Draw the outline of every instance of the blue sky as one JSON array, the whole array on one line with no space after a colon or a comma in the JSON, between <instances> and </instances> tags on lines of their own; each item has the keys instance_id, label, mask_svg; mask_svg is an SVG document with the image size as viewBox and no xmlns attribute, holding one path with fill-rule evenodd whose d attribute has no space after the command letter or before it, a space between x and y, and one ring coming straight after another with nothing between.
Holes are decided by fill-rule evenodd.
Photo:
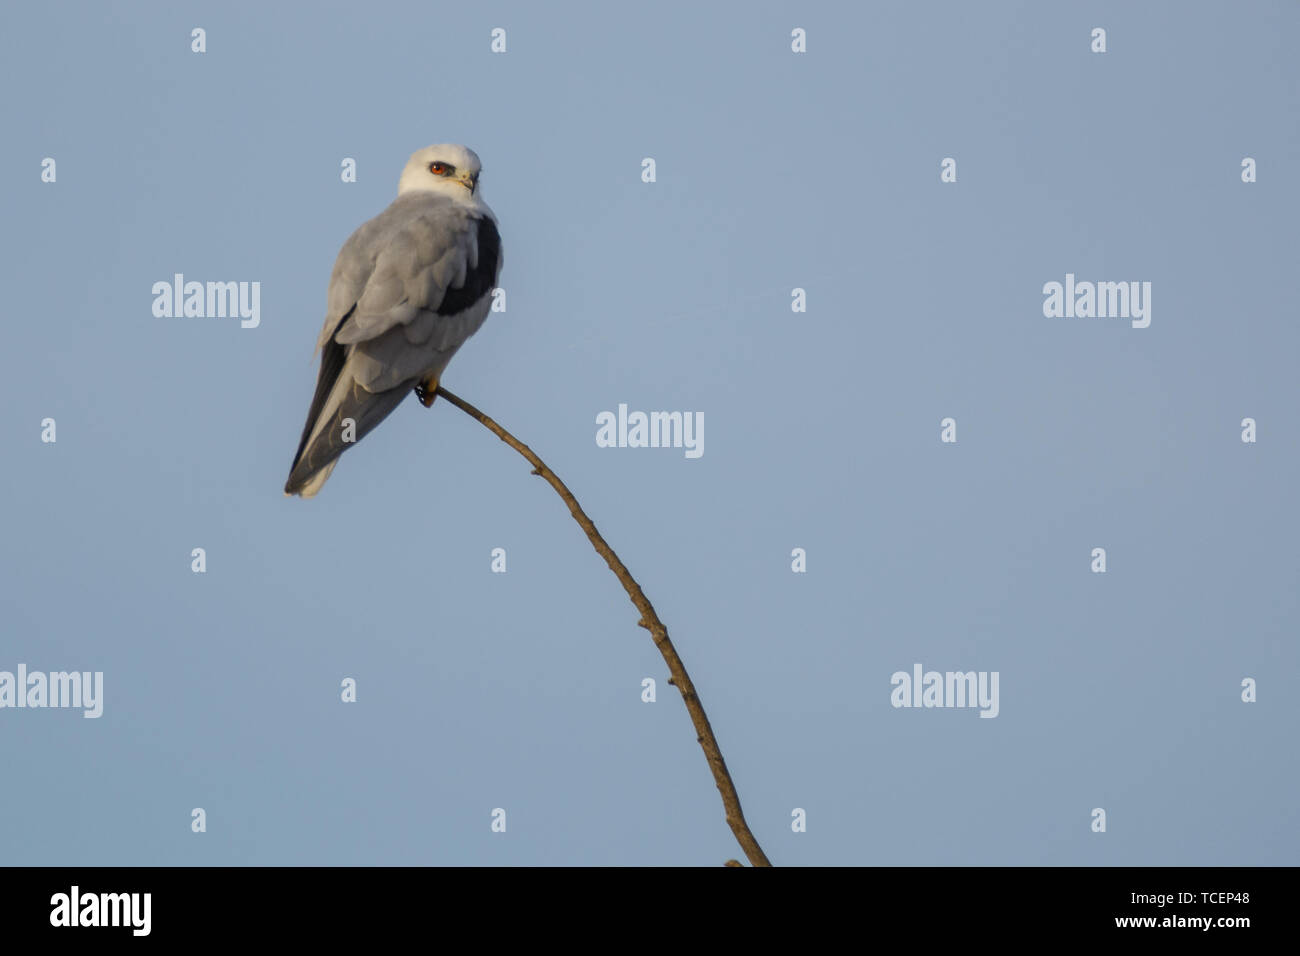
<instances>
[{"instance_id":1,"label":"blue sky","mask_svg":"<svg viewBox=\"0 0 1300 956\"><path fill-rule=\"evenodd\" d=\"M0 669L103 671L105 713L0 708L0 862L20 864L509 864L716 865L738 853L683 706L626 596L553 493L504 445L452 406L408 401L343 459L319 497L306 502L280 494L315 383L312 355L334 256L351 231L390 203L408 154L433 142L464 142L483 158L482 188L502 227L507 303L451 362L443 383L505 424L563 477L655 603L702 694L755 833L776 864L1296 864L1298 668L1295 237L1299 15L1294 4L666 4L649 7L585 4L160 4L14 8L4 38L3 257L11 306L3 355L6 533L0 541ZM261 322L153 316L151 287L179 272L191 280L260 282ZM958 708L892 708L890 675L924 669L1000 673L998 717ZM598 447L595 417L619 407L703 414L705 451ZM1044 283L1082 280L1151 282L1152 322L1043 316ZM1090 52L1092 28L1107 29L1107 53ZM658 680L658 702L641 701L642 678ZM807 53L790 51L792 28L807 30ZM507 52L490 52L492 28L506 29ZM344 677L357 680L357 703L339 700ZM939 181L943 158L957 160L957 182ZM1242 183L1242 158L1257 161L1258 182Z\"/></svg>"}]
</instances>

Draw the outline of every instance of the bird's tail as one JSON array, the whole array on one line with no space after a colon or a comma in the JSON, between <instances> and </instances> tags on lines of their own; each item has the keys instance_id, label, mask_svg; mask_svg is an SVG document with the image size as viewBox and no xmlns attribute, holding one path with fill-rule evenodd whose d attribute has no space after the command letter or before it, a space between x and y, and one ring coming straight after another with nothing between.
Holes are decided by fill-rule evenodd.
<instances>
[{"instance_id":1,"label":"bird's tail","mask_svg":"<svg viewBox=\"0 0 1300 956\"><path fill-rule=\"evenodd\" d=\"M327 480L340 455L382 421L411 391L411 383L406 383L385 391L371 393L349 375L343 374L339 379L320 408L314 424L310 418L284 490L286 495L314 496Z\"/></svg>"},{"instance_id":2,"label":"bird's tail","mask_svg":"<svg viewBox=\"0 0 1300 956\"><path fill-rule=\"evenodd\" d=\"M290 482L286 484L286 495L298 494L303 498L313 498L328 479L338 461L337 457L336 459L298 483L295 488L291 474Z\"/></svg>"}]
</instances>

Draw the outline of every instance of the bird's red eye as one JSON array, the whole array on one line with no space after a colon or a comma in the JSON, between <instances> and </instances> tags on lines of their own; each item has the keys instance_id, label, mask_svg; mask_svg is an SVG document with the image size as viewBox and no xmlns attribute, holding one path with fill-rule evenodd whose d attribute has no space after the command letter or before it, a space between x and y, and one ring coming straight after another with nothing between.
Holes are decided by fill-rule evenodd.
<instances>
[{"instance_id":1,"label":"bird's red eye","mask_svg":"<svg viewBox=\"0 0 1300 956\"><path fill-rule=\"evenodd\" d=\"M429 168L431 172L437 175L443 175L446 171L446 165L440 162L433 162Z\"/></svg>"}]
</instances>

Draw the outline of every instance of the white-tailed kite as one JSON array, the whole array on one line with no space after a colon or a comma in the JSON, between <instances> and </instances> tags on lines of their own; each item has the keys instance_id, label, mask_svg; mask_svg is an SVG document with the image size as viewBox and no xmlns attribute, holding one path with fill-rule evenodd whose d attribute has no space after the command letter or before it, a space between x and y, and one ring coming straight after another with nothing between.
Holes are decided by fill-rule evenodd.
<instances>
[{"instance_id":1,"label":"white-tailed kite","mask_svg":"<svg viewBox=\"0 0 1300 956\"><path fill-rule=\"evenodd\" d=\"M481 326L489 312L503 257L495 216L479 196L477 186L481 165L478 156L465 146L448 144L427 147L413 154L400 176L397 199L384 211L358 228L341 248L330 279L325 323L316 347L323 352L315 393L284 493L313 497L327 480L340 455L382 421L412 389L426 407L433 403L439 377L455 352Z\"/></svg>"}]
</instances>

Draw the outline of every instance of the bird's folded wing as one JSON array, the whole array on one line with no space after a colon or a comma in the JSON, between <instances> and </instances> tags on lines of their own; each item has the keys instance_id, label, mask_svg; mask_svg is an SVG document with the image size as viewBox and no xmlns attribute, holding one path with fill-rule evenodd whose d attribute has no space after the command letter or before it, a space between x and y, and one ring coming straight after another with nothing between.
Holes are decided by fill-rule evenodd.
<instances>
[{"instance_id":1,"label":"bird's folded wing","mask_svg":"<svg viewBox=\"0 0 1300 956\"><path fill-rule=\"evenodd\" d=\"M400 196L389 208L357 230L340 251L330 282L328 313L319 344L331 339L345 345L371 341L398 326L405 326L405 338L412 344L427 344L435 325L429 314L437 311L448 289L464 284L467 271L478 263L476 220L468 211L442 196ZM341 326L337 322L351 310L351 314Z\"/></svg>"}]
</instances>

